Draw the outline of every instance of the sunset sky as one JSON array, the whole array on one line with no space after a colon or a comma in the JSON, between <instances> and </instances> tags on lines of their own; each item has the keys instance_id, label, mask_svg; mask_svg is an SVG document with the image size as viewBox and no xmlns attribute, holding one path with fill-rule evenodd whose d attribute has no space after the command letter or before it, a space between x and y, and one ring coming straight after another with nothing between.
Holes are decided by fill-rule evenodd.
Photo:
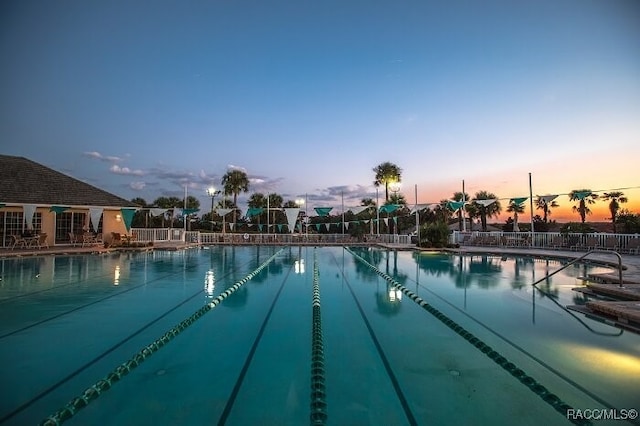
<instances>
[{"instance_id":1,"label":"sunset sky","mask_svg":"<svg viewBox=\"0 0 640 426\"><path fill-rule=\"evenodd\" d=\"M250 192L240 199L241 208L251 192L278 192L287 200L307 196L310 206L331 206L356 206L363 197L375 198L373 166L389 160L402 168L403 194L412 205L418 188L418 204L437 202L464 188L472 196L481 189L495 193L506 207L509 198L529 195L529 177L532 173L533 195L562 194L585 188L603 192L621 188L630 201L622 206L640 214L640 4L637 0L441 1L414 0L398 1L100 1L72 0L57 2L7 0L0 3L0 153L23 156L129 199L140 196L149 202L160 196L183 196L185 188L200 199L205 213L211 201L204 192L231 168L242 168L252 180ZM566 196L560 196L552 220L579 220ZM603 221L609 215L604 202L597 202L588 221Z\"/></svg>"}]
</instances>

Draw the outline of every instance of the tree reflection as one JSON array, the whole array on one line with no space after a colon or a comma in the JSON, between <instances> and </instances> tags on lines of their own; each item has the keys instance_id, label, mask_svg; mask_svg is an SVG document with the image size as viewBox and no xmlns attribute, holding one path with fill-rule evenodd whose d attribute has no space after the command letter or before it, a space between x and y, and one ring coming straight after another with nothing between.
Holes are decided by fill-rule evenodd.
<instances>
[{"instance_id":1,"label":"tree reflection","mask_svg":"<svg viewBox=\"0 0 640 426\"><path fill-rule=\"evenodd\" d=\"M383 252L382 250L366 247L352 247L350 250L362 258L368 263L378 268L379 264L382 262ZM357 261L354 263L356 276L364 282L375 282L378 277L377 273L362 262Z\"/></svg>"},{"instance_id":2,"label":"tree reflection","mask_svg":"<svg viewBox=\"0 0 640 426\"><path fill-rule=\"evenodd\" d=\"M436 276L436 277L445 274L450 275L454 275L452 259L450 256L441 254L423 254L415 251L413 254L414 259L418 265L419 269L425 272L429 275Z\"/></svg>"}]
</instances>

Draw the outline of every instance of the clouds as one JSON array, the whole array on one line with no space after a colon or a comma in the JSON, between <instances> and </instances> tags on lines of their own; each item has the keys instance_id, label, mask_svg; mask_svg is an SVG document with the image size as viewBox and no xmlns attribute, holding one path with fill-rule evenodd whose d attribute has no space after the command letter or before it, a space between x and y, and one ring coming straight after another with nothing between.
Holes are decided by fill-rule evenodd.
<instances>
[{"instance_id":1,"label":"clouds","mask_svg":"<svg viewBox=\"0 0 640 426\"><path fill-rule=\"evenodd\" d=\"M112 173L122 175L126 175L143 176L145 173L141 170L134 170L130 169L127 167L121 167L116 164L113 164L109 169Z\"/></svg>"},{"instance_id":2,"label":"clouds","mask_svg":"<svg viewBox=\"0 0 640 426\"><path fill-rule=\"evenodd\" d=\"M106 156L98 152L94 151L90 152L84 152L83 154L84 156L105 162L118 162L123 161L123 158L115 156Z\"/></svg>"},{"instance_id":3,"label":"clouds","mask_svg":"<svg viewBox=\"0 0 640 426\"><path fill-rule=\"evenodd\" d=\"M146 183L144 182L131 182L129 185L129 186L132 190L139 191L143 190L146 186Z\"/></svg>"}]
</instances>

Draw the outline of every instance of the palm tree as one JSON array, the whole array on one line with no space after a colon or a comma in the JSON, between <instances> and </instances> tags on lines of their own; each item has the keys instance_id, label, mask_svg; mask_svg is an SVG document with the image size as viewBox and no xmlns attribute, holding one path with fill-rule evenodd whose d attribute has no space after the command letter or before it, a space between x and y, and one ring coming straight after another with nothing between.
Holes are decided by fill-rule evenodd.
<instances>
[{"instance_id":1,"label":"palm tree","mask_svg":"<svg viewBox=\"0 0 640 426\"><path fill-rule=\"evenodd\" d=\"M278 209L282 208L283 201L283 197L280 195L276 193L270 193L272 194L268 194L268 201L269 209ZM277 210L272 210L272 218L271 222L274 226L276 222L276 216ZM266 231L269 232L269 230Z\"/></svg>"},{"instance_id":2,"label":"palm tree","mask_svg":"<svg viewBox=\"0 0 640 426\"><path fill-rule=\"evenodd\" d=\"M240 192L248 192L249 188L249 180L246 173L238 169L234 169L227 172L222 178L221 183L224 189L224 195L233 195L233 204L237 207L237 197ZM233 212L233 222L235 227L236 223L236 219L237 208Z\"/></svg>"},{"instance_id":3,"label":"palm tree","mask_svg":"<svg viewBox=\"0 0 640 426\"><path fill-rule=\"evenodd\" d=\"M546 224L548 221L548 216L551 215L551 208L555 208L560 206L559 205L555 200L552 200L549 204L543 197L539 196L538 197L535 201L536 209L540 209L543 210L543 220Z\"/></svg>"},{"instance_id":4,"label":"palm tree","mask_svg":"<svg viewBox=\"0 0 640 426\"><path fill-rule=\"evenodd\" d=\"M266 197L261 193L254 193L248 198L247 204L249 208L259 208L264 209L266 206ZM258 214L260 215L256 215L258 224L260 224L260 220L263 213ZM250 218L253 220L255 218Z\"/></svg>"},{"instance_id":5,"label":"palm tree","mask_svg":"<svg viewBox=\"0 0 640 426\"><path fill-rule=\"evenodd\" d=\"M389 201L385 204L397 205L402 207L403 206L407 207L407 202L403 194L397 193L395 193L390 196Z\"/></svg>"},{"instance_id":6,"label":"palm tree","mask_svg":"<svg viewBox=\"0 0 640 426\"><path fill-rule=\"evenodd\" d=\"M444 223L448 225L452 213L448 206L449 204L449 200L447 199L442 199L439 203L435 208L434 212L436 213L436 216L441 216Z\"/></svg>"},{"instance_id":7,"label":"palm tree","mask_svg":"<svg viewBox=\"0 0 640 426\"><path fill-rule=\"evenodd\" d=\"M389 184L393 183L397 183L401 182L402 169L398 166L390 162L384 162L372 169L375 173L375 177L374 184L377 187L384 185L385 189L385 201L389 202Z\"/></svg>"},{"instance_id":8,"label":"palm tree","mask_svg":"<svg viewBox=\"0 0 640 426\"><path fill-rule=\"evenodd\" d=\"M482 231L485 232L487 231L487 217L497 217L502 210L499 200L498 202L495 194L483 190L476 193L473 199L475 205L479 213L481 219ZM487 206L477 202L475 202L479 200L497 200Z\"/></svg>"},{"instance_id":9,"label":"palm tree","mask_svg":"<svg viewBox=\"0 0 640 426\"><path fill-rule=\"evenodd\" d=\"M457 202L459 202L463 201L468 202L470 198L469 194L460 192L455 192L452 199ZM458 210L457 215L458 219L459 231L463 231L463 211L465 210L465 206L464 206Z\"/></svg>"},{"instance_id":10,"label":"palm tree","mask_svg":"<svg viewBox=\"0 0 640 426\"><path fill-rule=\"evenodd\" d=\"M569 197L570 201L579 201L578 206L573 206L571 211L579 213L582 223L585 223L586 215L591 214L591 210L588 208L587 204L594 204L596 199L598 198L598 195L594 193L589 189L581 189L579 190L573 190L569 193Z\"/></svg>"},{"instance_id":11,"label":"palm tree","mask_svg":"<svg viewBox=\"0 0 640 426\"><path fill-rule=\"evenodd\" d=\"M512 213L513 213L513 224L514 228L513 231L515 232L517 231L518 215L520 213L524 213L525 208L523 204L519 204L515 202L512 200L509 204L506 210L507 212Z\"/></svg>"},{"instance_id":12,"label":"palm tree","mask_svg":"<svg viewBox=\"0 0 640 426\"><path fill-rule=\"evenodd\" d=\"M366 209L368 212L369 221L370 225L370 234L373 234L374 224L374 219L376 216L377 212L377 206L375 201L371 198L362 198L360 204L361 206L372 207L376 207L375 209Z\"/></svg>"},{"instance_id":13,"label":"palm tree","mask_svg":"<svg viewBox=\"0 0 640 426\"><path fill-rule=\"evenodd\" d=\"M616 220L618 212L620 208L620 204L625 203L629 200L625 197L623 192L617 191L612 191L614 192L604 193L602 199L605 201L610 201L608 206L611 213L611 218L613 226L613 233L616 233Z\"/></svg>"},{"instance_id":14,"label":"palm tree","mask_svg":"<svg viewBox=\"0 0 640 426\"><path fill-rule=\"evenodd\" d=\"M362 198L360 204L362 206L371 206L375 207L376 206L376 202L371 198Z\"/></svg>"},{"instance_id":15,"label":"palm tree","mask_svg":"<svg viewBox=\"0 0 640 426\"><path fill-rule=\"evenodd\" d=\"M469 230L467 231L473 231L473 220L476 218L480 217L479 210L477 205L472 203L468 203L465 207L466 212L469 219Z\"/></svg>"}]
</instances>

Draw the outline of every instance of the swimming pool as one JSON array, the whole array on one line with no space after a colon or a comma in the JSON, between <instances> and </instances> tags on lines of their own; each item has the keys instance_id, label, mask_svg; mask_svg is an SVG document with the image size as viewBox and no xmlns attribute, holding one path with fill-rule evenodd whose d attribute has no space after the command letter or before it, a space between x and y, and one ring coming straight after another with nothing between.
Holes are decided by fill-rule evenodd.
<instances>
[{"instance_id":1,"label":"swimming pool","mask_svg":"<svg viewBox=\"0 0 640 426\"><path fill-rule=\"evenodd\" d=\"M534 289L529 284L560 267L559 261L482 255L467 256L334 247L215 247L182 251L28 258L0 260L0 356L1 380L0 418L3 424L34 424L61 410L72 399L119 370L117 380L68 420L68 424L231 424L309 424L314 419L325 424L542 424L567 424L563 407L578 410L613 408L620 410L640 408L640 337L563 310L561 306L578 303L583 296L570 290L597 266L574 265ZM171 330L176 330L162 345L148 348ZM149 355L130 362L146 346ZM117 367L129 365L128 375Z\"/></svg>"}]
</instances>

